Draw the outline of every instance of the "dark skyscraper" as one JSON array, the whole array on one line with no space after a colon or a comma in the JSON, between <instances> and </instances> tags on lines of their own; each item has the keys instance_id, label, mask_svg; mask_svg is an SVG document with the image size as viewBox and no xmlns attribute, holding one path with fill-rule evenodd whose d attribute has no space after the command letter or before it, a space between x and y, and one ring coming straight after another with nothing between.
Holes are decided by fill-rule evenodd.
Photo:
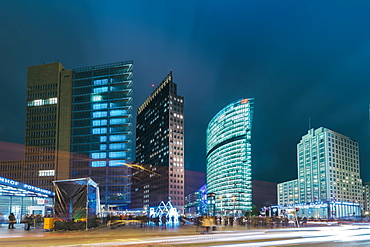
<instances>
[{"instance_id":1,"label":"dark skyscraper","mask_svg":"<svg viewBox=\"0 0 370 247\"><path fill-rule=\"evenodd\" d=\"M136 132L136 160L137 164L133 165L132 192L132 207L148 209L150 207L157 207L162 200L166 203L170 199L173 206L182 212L184 203L184 97L177 95L177 86L173 81L172 70L163 81L154 91L141 106L138 110Z\"/></svg>"},{"instance_id":2,"label":"dark skyscraper","mask_svg":"<svg viewBox=\"0 0 370 247\"><path fill-rule=\"evenodd\" d=\"M132 61L79 68L67 71L59 62L29 67L27 90L27 104L25 148L24 182L33 185L52 190L53 188L52 181L61 179L90 177L99 184L101 195L101 204L109 208L121 209L130 202L130 176L126 162L132 160Z\"/></svg>"}]
</instances>

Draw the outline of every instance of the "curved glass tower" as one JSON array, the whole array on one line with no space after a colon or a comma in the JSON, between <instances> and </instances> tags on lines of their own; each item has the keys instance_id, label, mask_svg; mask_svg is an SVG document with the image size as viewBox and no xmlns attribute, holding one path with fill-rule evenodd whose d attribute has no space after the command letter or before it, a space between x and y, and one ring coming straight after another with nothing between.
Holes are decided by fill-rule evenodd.
<instances>
[{"instance_id":1,"label":"curved glass tower","mask_svg":"<svg viewBox=\"0 0 370 247\"><path fill-rule=\"evenodd\" d=\"M210 122L207 129L207 192L215 194L216 211L222 215L240 215L244 212L252 209L251 158L251 132L254 102L254 98L245 98L233 102L221 110Z\"/></svg>"}]
</instances>

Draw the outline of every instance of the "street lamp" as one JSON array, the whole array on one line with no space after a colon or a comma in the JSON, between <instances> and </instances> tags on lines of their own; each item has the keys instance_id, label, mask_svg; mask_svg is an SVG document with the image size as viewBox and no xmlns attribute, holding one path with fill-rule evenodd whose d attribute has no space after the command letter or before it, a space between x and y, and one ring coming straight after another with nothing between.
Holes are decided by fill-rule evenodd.
<instances>
[{"instance_id":1,"label":"street lamp","mask_svg":"<svg viewBox=\"0 0 370 247\"><path fill-rule=\"evenodd\" d=\"M225 215L228 213L226 212L230 210L230 203L231 201L227 199L228 198L232 195L229 194L226 194L226 206L225 209L226 207Z\"/></svg>"},{"instance_id":2,"label":"street lamp","mask_svg":"<svg viewBox=\"0 0 370 247\"><path fill-rule=\"evenodd\" d=\"M236 211L236 198L237 197L233 196L232 197L234 208L234 213L233 211L235 217Z\"/></svg>"},{"instance_id":3,"label":"street lamp","mask_svg":"<svg viewBox=\"0 0 370 247\"><path fill-rule=\"evenodd\" d=\"M221 217L223 215L222 208L222 195L217 198L220 199L220 211Z\"/></svg>"}]
</instances>

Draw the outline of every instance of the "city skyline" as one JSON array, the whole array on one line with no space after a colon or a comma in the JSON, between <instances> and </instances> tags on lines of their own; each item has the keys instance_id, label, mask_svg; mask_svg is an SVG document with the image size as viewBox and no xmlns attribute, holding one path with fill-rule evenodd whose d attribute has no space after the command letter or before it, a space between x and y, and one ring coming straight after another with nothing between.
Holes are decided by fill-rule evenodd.
<instances>
[{"instance_id":1,"label":"city skyline","mask_svg":"<svg viewBox=\"0 0 370 247\"><path fill-rule=\"evenodd\" d=\"M174 80L185 99L185 169L205 172L206 162L206 129L209 122L219 109L238 98L253 97L255 101L252 141L252 179L279 182L293 179L297 172L296 145L309 128L309 118L313 128L324 127L351 137L359 143L361 175L364 182L370 181L370 156L367 151L370 147L369 128L369 82L368 59L370 51L368 47L370 20L369 13L370 3L366 1L351 3L331 1L314 1L297 3L288 1L272 1L266 2L240 1L227 5L223 2L191 1L186 3L130 1L113 1L109 4L86 1L73 2L15 1L4 1L0 13L3 35L0 45L1 60L0 89L0 112L3 116L0 122L0 141L23 143L25 126L27 67L59 60L63 65L71 69L119 61L134 60L134 112L152 91L152 84L157 84L169 70L173 70Z\"/></svg>"}]
</instances>

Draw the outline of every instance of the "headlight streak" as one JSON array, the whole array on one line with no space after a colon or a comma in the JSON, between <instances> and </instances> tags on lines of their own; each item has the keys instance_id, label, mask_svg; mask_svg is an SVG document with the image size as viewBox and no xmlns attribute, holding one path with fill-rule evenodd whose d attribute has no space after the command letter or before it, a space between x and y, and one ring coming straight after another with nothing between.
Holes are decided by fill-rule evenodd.
<instances>
[{"instance_id":1,"label":"headlight streak","mask_svg":"<svg viewBox=\"0 0 370 247\"><path fill-rule=\"evenodd\" d=\"M311 231L304 231L307 229L295 229L294 233L290 233L285 237L296 237L295 239L283 240L274 240L266 242L236 244L216 245L214 246L232 247L241 247L248 246L252 247L261 246L273 246L284 245L317 243L328 242L344 242L361 241L365 241L370 240L370 236L369 227L367 228L355 226L341 226L343 227L323 228L310 228ZM265 237L266 240L271 239L281 238L281 236L274 236L270 235ZM257 240L256 238L248 240ZM230 237L228 240L233 241Z\"/></svg>"},{"instance_id":2,"label":"headlight streak","mask_svg":"<svg viewBox=\"0 0 370 247\"><path fill-rule=\"evenodd\" d=\"M291 245L331 242L337 242L366 241L370 241L370 226L358 226L349 225L345 226L294 228L257 230L235 231L218 231L211 234L166 237L135 239L122 239L122 241L116 241L101 243L80 244L77 246L119 246L132 245L155 244L160 244L175 245L194 243L204 243L237 242L241 242L245 241L245 243L221 244L217 244L213 246L236 247L245 247L268 246ZM71 247L75 247L78 245L65 245Z\"/></svg>"}]
</instances>

